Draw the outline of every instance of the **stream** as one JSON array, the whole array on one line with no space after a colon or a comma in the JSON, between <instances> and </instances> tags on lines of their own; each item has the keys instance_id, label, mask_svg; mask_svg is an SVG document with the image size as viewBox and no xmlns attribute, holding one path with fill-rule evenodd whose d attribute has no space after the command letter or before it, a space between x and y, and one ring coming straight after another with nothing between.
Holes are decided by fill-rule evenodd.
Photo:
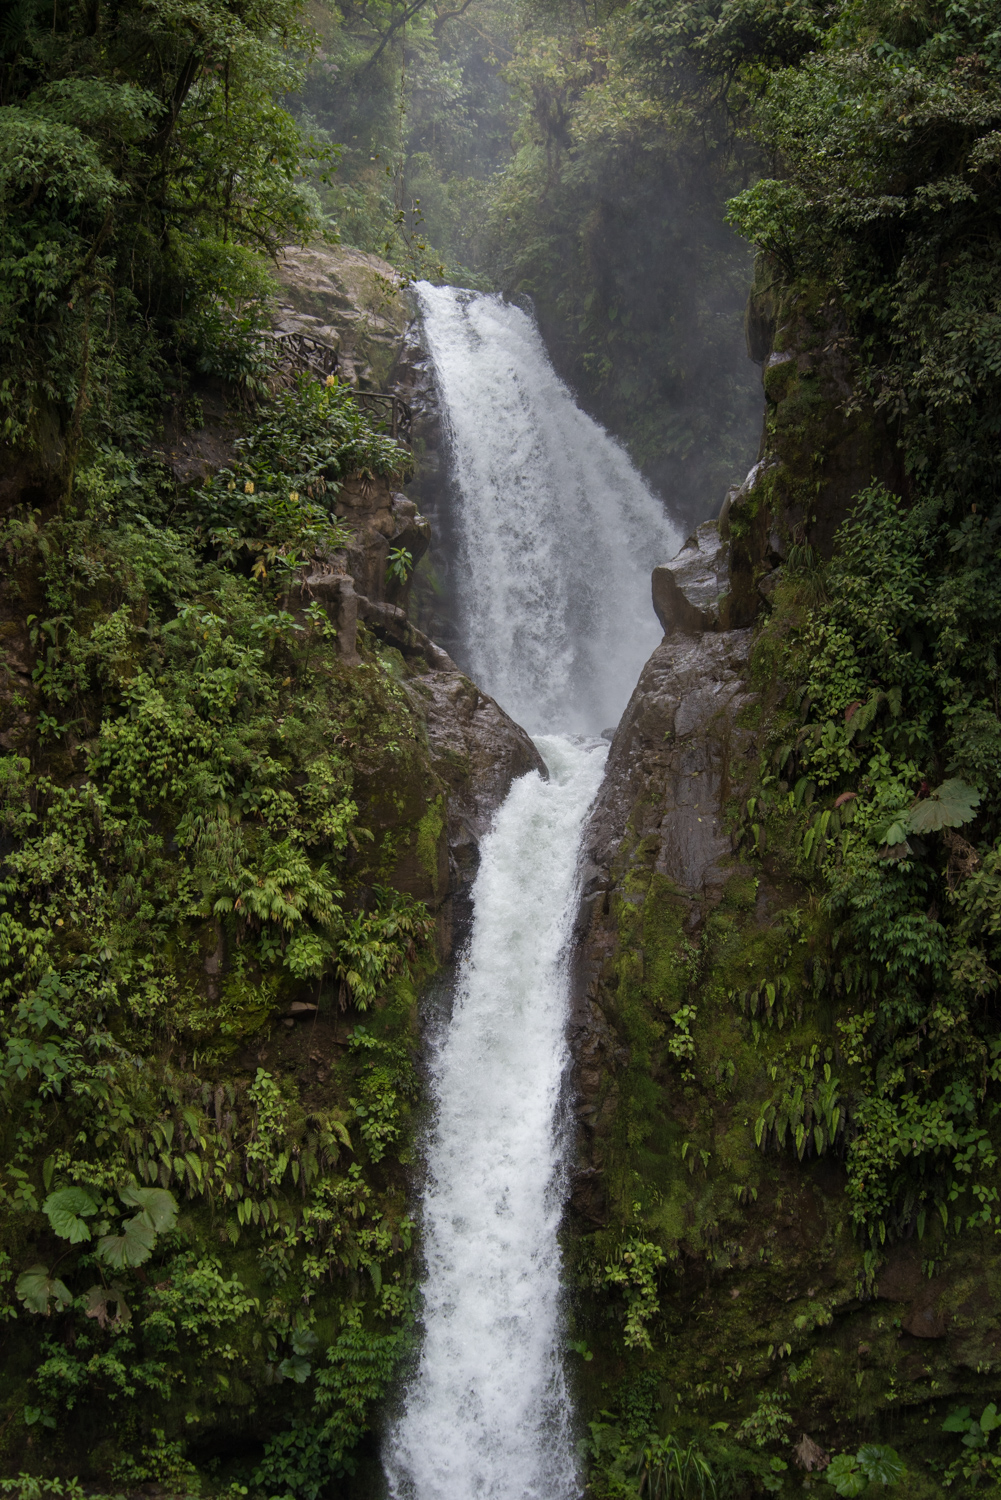
<instances>
[{"instance_id":1,"label":"stream","mask_svg":"<svg viewBox=\"0 0 1001 1500\"><path fill-rule=\"evenodd\" d=\"M676 552L682 540L620 446L578 408L553 369L531 317L495 296L421 283L418 294L449 435L458 555L454 561L462 667L532 734L549 771L548 780L533 772L515 783L484 842L472 894L473 922L447 1021L430 1038L433 1117L425 1143L426 1177L420 1211L423 1264L420 1355L388 1437L384 1458L390 1493L399 1500L571 1500L580 1493L572 1409L564 1370L559 1227L565 1199L567 948L577 903L578 850L586 815L600 783L608 744L601 732L617 722L644 663L662 635L650 604L650 569Z\"/></svg>"}]
</instances>

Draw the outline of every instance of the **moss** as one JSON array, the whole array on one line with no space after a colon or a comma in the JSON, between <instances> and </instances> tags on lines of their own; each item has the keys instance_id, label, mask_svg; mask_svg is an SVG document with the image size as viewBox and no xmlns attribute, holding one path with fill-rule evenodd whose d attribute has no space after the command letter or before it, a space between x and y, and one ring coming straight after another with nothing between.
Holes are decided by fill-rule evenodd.
<instances>
[{"instance_id":1,"label":"moss","mask_svg":"<svg viewBox=\"0 0 1001 1500\"><path fill-rule=\"evenodd\" d=\"M436 897L439 893L440 840L445 824L445 814L444 799L439 795L429 806L417 825L417 854L418 860L432 882Z\"/></svg>"}]
</instances>

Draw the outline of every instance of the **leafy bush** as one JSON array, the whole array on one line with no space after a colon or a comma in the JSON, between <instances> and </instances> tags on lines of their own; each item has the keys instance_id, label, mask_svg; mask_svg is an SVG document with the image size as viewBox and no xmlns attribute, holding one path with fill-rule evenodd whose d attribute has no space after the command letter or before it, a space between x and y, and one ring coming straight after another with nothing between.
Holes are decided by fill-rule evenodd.
<instances>
[{"instance_id":1,"label":"leafy bush","mask_svg":"<svg viewBox=\"0 0 1001 1500\"><path fill-rule=\"evenodd\" d=\"M824 1481L834 1488L839 1496L854 1498L874 1491L877 1486L884 1487L896 1484L903 1476L904 1467L895 1451L890 1447L867 1443L854 1455L843 1454L834 1456L824 1471Z\"/></svg>"},{"instance_id":2,"label":"leafy bush","mask_svg":"<svg viewBox=\"0 0 1001 1500\"><path fill-rule=\"evenodd\" d=\"M654 1439L644 1450L640 1468L639 1494L648 1496L650 1500L716 1500L717 1490L716 1482L710 1465L694 1440L684 1445L671 1433L662 1438Z\"/></svg>"},{"instance_id":3,"label":"leafy bush","mask_svg":"<svg viewBox=\"0 0 1001 1500\"><path fill-rule=\"evenodd\" d=\"M340 386L311 383L264 404L231 472L182 495L158 467L110 448L80 467L59 509L9 516L0 535L6 598L17 597L35 659L24 753L0 756L0 1057L3 1316L10 1321L21 1361L12 1452L43 1427L71 1446L102 1444L104 1472L131 1484L150 1474L190 1484L189 1411L210 1431L230 1391L270 1393L262 1444L293 1416L283 1387L323 1391L324 1454L345 1466L410 1314L410 1292L398 1273L413 1232L396 1185L416 1089L407 1043L413 997L407 978L424 963L433 922L421 904L390 886L396 843L366 825L360 779L379 766L423 785L430 772L407 694L377 660L345 666L323 611L289 612L287 595L303 564L350 539L332 511L339 482L359 466L386 473L399 465L400 449L373 434ZM326 1011L379 1006L372 1025L330 1069L330 1083L307 1101L293 1071L236 1061L241 1048L269 1046L270 1025L306 984ZM352 1319L386 1319L375 1373L363 1379L366 1344ZM339 1371L357 1344L357 1372ZM238 1401L223 1420L246 1421Z\"/></svg>"},{"instance_id":4,"label":"leafy bush","mask_svg":"<svg viewBox=\"0 0 1001 1500\"><path fill-rule=\"evenodd\" d=\"M164 382L179 358L229 377L259 382L258 330L270 284L260 256L314 229L315 221L297 182L304 152L297 127L277 101L300 76L296 58L310 49L297 0L260 0L236 14L220 0L211 0L196 13L176 2L151 11L136 0L109 12L84 13L72 4L51 8L26 0L3 37L4 105L0 127L0 344L5 374L0 390L4 436L15 443L43 442L53 423L65 432L71 468L86 434L129 436L155 420Z\"/></svg>"}]
</instances>

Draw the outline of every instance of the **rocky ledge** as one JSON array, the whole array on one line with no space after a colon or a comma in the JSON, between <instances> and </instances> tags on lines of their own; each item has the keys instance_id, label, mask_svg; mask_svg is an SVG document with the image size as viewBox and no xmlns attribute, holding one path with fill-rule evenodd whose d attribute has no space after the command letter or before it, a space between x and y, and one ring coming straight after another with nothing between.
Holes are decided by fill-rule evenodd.
<instances>
[{"instance_id":1,"label":"rocky ledge","mask_svg":"<svg viewBox=\"0 0 1001 1500\"><path fill-rule=\"evenodd\" d=\"M727 548L714 521L700 526L674 559L653 571L653 604L666 636L648 660L612 740L605 775L583 839L583 897L578 919L571 1036L579 1119L584 1128L572 1204L585 1221L600 1225L604 1211L602 1139L611 1133L620 1103L617 1079L631 1059L616 1000L617 966L623 956L618 914L624 902L642 909L652 887L670 907L670 922L680 941L692 941L738 867L724 813L734 787L757 761L757 744L745 722L755 699L746 680L753 630L721 628L727 617Z\"/></svg>"}]
</instances>

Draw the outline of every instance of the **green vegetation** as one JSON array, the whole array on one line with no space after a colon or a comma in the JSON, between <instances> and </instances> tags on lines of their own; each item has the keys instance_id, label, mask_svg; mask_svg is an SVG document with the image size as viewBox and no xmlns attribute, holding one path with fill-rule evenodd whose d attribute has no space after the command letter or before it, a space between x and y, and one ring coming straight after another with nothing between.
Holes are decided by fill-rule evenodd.
<instances>
[{"instance_id":1,"label":"green vegetation","mask_svg":"<svg viewBox=\"0 0 1001 1500\"><path fill-rule=\"evenodd\" d=\"M601 1500L816 1494L968 1495L997 1488L1001 1051L1001 811L999 478L1001 36L992 4L892 0L638 0L600 6L338 3L306 29L297 3L96 6L17 0L0 29L0 403L3 424L0 756L0 1464L4 1494L74 1495L87 1485L317 1500L351 1480L364 1491L373 1413L408 1348L413 1296L406 1181L419 1088L412 1061L416 988L435 966L430 941L446 810L399 663L361 631L360 664L339 651L336 624L303 590L304 569L350 540L335 504L343 480L403 478L404 460L335 382L281 387L264 339L274 249L326 231L403 268L532 297L561 368L688 516L711 514L752 448L758 398L740 352L740 312L758 251L746 329L765 366L764 470L729 512L733 621L756 624L741 762L721 743L733 856L723 888L699 911L658 867L640 815L615 868L600 1000L617 1045L603 1063L595 1118L601 1210L567 1235L590 1493ZM180 485L152 446L221 389L239 438L203 484ZM393 548L386 581L406 585L414 557Z\"/></svg>"},{"instance_id":2,"label":"green vegetation","mask_svg":"<svg viewBox=\"0 0 1001 1500\"><path fill-rule=\"evenodd\" d=\"M19 748L1 760L5 843L0 913L3 1009L2 1256L5 1332L3 1462L129 1486L151 1478L187 1487L210 1481L223 1433L244 1434L234 1479L266 1486L344 1473L405 1342L411 1302L403 1169L416 1086L410 1055L416 977L433 965L427 909L393 884L401 840L421 838L374 790L434 787L420 725L392 671L367 647L360 667L344 665L325 612L295 595L301 562L346 538L327 506L341 473L396 470L401 452L371 431L343 388L306 382L262 407L230 466L201 487L181 493L156 462L96 449L58 505L9 514L3 534L7 642L35 663L7 686L4 723Z\"/></svg>"},{"instance_id":3,"label":"green vegetation","mask_svg":"<svg viewBox=\"0 0 1001 1500\"><path fill-rule=\"evenodd\" d=\"M194 8L180 2L146 6L135 0L111 9L80 4L18 0L8 11L0 41L0 275L3 434L10 442L59 447L69 472L91 433L121 441L149 429L168 390L182 394L192 371L238 379L255 390L266 373L256 335L271 282L265 256L282 244L313 233L319 221L299 181L304 155L303 140L278 95L296 86L311 43L297 0L265 0L235 9L219 0Z\"/></svg>"},{"instance_id":4,"label":"green vegetation","mask_svg":"<svg viewBox=\"0 0 1001 1500\"><path fill-rule=\"evenodd\" d=\"M277 96L295 85L312 43L294 6L39 6L27 0L4 18L0 72L0 302L5 499L0 535L5 676L0 688L0 1094L0 1315L3 1319L0 1460L11 1494L75 1494L78 1480L123 1492L152 1481L178 1493L316 1494L366 1460L358 1447L408 1337L412 1297L405 1178L416 1084L411 1058L416 983L433 968L432 917L399 876L401 857L437 788L420 725L393 669L362 633L360 665L339 652L335 623L302 591L303 566L352 540L334 508L342 479L401 480L409 460L373 430L338 382L277 382L261 337L271 286L266 254L319 224L300 176L312 156ZM229 396L228 459L201 485L182 487L151 445L166 418L199 422L199 395L222 388Z\"/></svg>"},{"instance_id":5,"label":"green vegetation","mask_svg":"<svg viewBox=\"0 0 1001 1500\"><path fill-rule=\"evenodd\" d=\"M629 8L642 57L660 56L674 89L703 120L721 108L738 158L756 144L770 164L759 182L732 198L729 218L760 250L747 327L767 365L764 464L757 486L730 508L733 616L756 626L750 676L756 696L737 726L756 751L750 766L718 747L734 854L728 881L694 928L688 898L655 869L641 804L618 857L607 925L617 941L601 982L601 1006L629 1060L604 1075L594 1160L603 1173L604 1223L573 1239L590 1362L580 1375L586 1403L606 1410L606 1451L626 1440L639 1390L649 1391L646 1432L699 1443L723 1492L790 1494L802 1485L844 1493L971 1494L996 1484L993 1425L998 1383L992 1304L998 1274L1000 1038L996 1015L1001 794L998 665L1001 614L997 463L998 180L993 153L1001 118L1001 60L994 9L875 2L826 9L737 4ZM608 1462L595 1458L595 1494L626 1494Z\"/></svg>"},{"instance_id":6,"label":"green vegetation","mask_svg":"<svg viewBox=\"0 0 1001 1500\"><path fill-rule=\"evenodd\" d=\"M903 1474L903 1466L892 1448L869 1444L862 1447L856 1455L839 1455L833 1458L823 1473L825 1482L834 1488L838 1496L854 1497L876 1492L877 1488L896 1484Z\"/></svg>"}]
</instances>

